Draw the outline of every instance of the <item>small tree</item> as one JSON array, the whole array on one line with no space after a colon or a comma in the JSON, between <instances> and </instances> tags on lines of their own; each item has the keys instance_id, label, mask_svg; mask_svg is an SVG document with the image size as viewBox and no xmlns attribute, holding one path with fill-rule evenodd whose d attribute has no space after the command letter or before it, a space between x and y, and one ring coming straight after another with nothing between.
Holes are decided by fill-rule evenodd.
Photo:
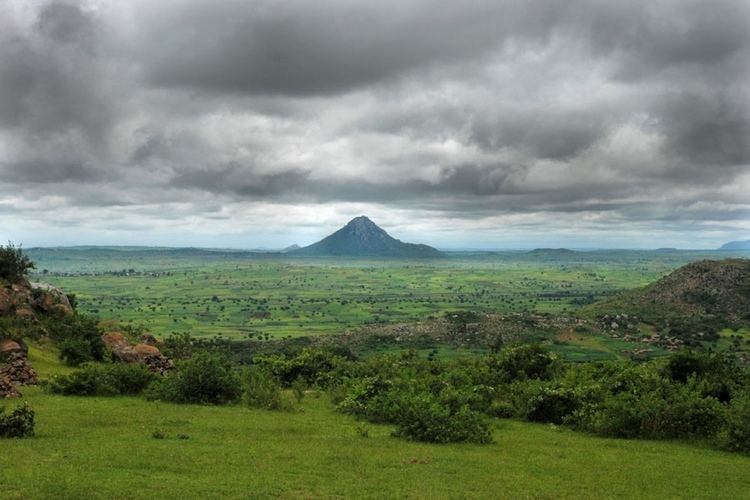
<instances>
[{"instance_id":1,"label":"small tree","mask_svg":"<svg viewBox=\"0 0 750 500\"><path fill-rule=\"evenodd\" d=\"M9 281L16 281L24 277L28 270L35 269L35 265L27 255L25 255L20 247L15 247L11 241L7 246L0 246L0 278Z\"/></svg>"}]
</instances>

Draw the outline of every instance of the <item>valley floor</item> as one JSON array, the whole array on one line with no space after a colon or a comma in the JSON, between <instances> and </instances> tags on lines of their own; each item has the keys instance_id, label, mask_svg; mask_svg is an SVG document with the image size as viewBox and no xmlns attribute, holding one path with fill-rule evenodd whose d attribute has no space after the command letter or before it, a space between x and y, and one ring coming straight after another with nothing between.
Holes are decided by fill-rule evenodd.
<instances>
[{"instance_id":1,"label":"valley floor","mask_svg":"<svg viewBox=\"0 0 750 500\"><path fill-rule=\"evenodd\" d=\"M147 402L140 398L85 398L48 395L38 388L25 388L24 395L37 412L37 436L31 439L0 441L0 499L53 498L230 498L271 497L470 498L750 498L750 457L679 443L600 439L553 426L497 420L493 445L435 445L409 442L390 436L391 427L365 424L335 412L325 395L306 395L301 413L281 413L235 407L192 406Z\"/></svg>"}]
</instances>

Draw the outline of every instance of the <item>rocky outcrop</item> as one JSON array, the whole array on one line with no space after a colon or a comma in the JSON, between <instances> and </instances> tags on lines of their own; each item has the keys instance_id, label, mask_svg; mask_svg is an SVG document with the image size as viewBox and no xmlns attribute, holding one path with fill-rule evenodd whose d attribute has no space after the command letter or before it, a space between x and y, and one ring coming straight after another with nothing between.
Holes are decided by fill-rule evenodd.
<instances>
[{"instance_id":1,"label":"rocky outcrop","mask_svg":"<svg viewBox=\"0 0 750 500\"><path fill-rule=\"evenodd\" d=\"M9 339L0 339L0 360L1 362L4 358L12 353L20 353L25 355L29 351L25 344L21 341L16 341Z\"/></svg>"},{"instance_id":2,"label":"rocky outcrop","mask_svg":"<svg viewBox=\"0 0 750 500\"><path fill-rule=\"evenodd\" d=\"M109 332L102 335L102 339L106 347L111 351L113 360L125 363L136 364L142 364L157 373L163 373L173 368L174 366L172 361L161 353L161 352L156 346L143 343L132 345L127 337L123 334L119 332ZM154 343L157 341L152 336Z\"/></svg>"},{"instance_id":3,"label":"rocky outcrop","mask_svg":"<svg viewBox=\"0 0 750 500\"><path fill-rule=\"evenodd\" d=\"M20 397L21 394L7 377L0 376L0 399Z\"/></svg>"},{"instance_id":4,"label":"rocky outcrop","mask_svg":"<svg viewBox=\"0 0 750 500\"><path fill-rule=\"evenodd\" d=\"M12 352L5 357L4 361L0 360L0 378L6 378L12 383L18 385L35 385L39 382L37 373L28 360L25 353L21 352Z\"/></svg>"},{"instance_id":5,"label":"rocky outcrop","mask_svg":"<svg viewBox=\"0 0 750 500\"><path fill-rule=\"evenodd\" d=\"M63 317L73 315L74 311L66 294L60 289L45 283L31 283L24 278L13 283L0 282L0 315L13 315L21 319L30 320L35 318L37 314L45 314Z\"/></svg>"}]
</instances>

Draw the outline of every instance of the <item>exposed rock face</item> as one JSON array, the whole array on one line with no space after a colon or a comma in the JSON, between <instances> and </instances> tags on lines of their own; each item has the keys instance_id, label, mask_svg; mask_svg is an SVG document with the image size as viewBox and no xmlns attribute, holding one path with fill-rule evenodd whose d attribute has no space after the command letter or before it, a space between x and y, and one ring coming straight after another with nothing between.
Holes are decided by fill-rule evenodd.
<instances>
[{"instance_id":1,"label":"exposed rock face","mask_svg":"<svg viewBox=\"0 0 750 500\"><path fill-rule=\"evenodd\" d=\"M19 353L26 354L26 349L19 343L10 339L0 339L0 360L1 362L4 358L12 353Z\"/></svg>"},{"instance_id":2,"label":"exposed rock face","mask_svg":"<svg viewBox=\"0 0 750 500\"><path fill-rule=\"evenodd\" d=\"M154 346L158 345L158 341L152 334L148 333L144 333L139 336L139 339L140 343L145 344L150 346Z\"/></svg>"},{"instance_id":3,"label":"exposed rock face","mask_svg":"<svg viewBox=\"0 0 750 500\"><path fill-rule=\"evenodd\" d=\"M119 332L109 332L102 335L102 339L105 345L112 353L113 358L117 361L125 363L144 365L156 373L163 373L173 368L174 366L172 361L161 353L159 349L153 345L143 343L139 344L131 345L127 337Z\"/></svg>"},{"instance_id":4,"label":"exposed rock face","mask_svg":"<svg viewBox=\"0 0 750 500\"><path fill-rule=\"evenodd\" d=\"M24 278L8 285L0 283L0 315L14 315L19 318L29 320L35 318L37 313L50 314L60 317L70 316L75 313L66 295L62 290L45 283L30 283Z\"/></svg>"},{"instance_id":5,"label":"exposed rock face","mask_svg":"<svg viewBox=\"0 0 750 500\"><path fill-rule=\"evenodd\" d=\"M11 383L19 385L35 385L39 382L37 373L31 365L24 352L12 352L6 356L3 364L0 364L0 378L7 378Z\"/></svg>"},{"instance_id":6,"label":"exposed rock face","mask_svg":"<svg viewBox=\"0 0 750 500\"><path fill-rule=\"evenodd\" d=\"M0 375L0 399L20 397L21 395L20 393L13 384L8 378Z\"/></svg>"}]
</instances>

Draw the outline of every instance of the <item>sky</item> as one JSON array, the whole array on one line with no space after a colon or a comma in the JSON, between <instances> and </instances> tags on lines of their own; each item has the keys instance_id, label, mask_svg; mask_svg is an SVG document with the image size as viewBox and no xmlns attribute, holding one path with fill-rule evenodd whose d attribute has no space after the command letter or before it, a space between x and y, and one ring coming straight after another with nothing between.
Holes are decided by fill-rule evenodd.
<instances>
[{"instance_id":1,"label":"sky","mask_svg":"<svg viewBox=\"0 0 750 500\"><path fill-rule=\"evenodd\" d=\"M358 0L178 0L78 1L0 0L0 238L28 247L83 244L274 248L311 243L364 213L397 238L448 248L496 249L559 246L582 248L714 248L727 241L750 238L750 0L496 0L492 1Z\"/></svg>"}]
</instances>

